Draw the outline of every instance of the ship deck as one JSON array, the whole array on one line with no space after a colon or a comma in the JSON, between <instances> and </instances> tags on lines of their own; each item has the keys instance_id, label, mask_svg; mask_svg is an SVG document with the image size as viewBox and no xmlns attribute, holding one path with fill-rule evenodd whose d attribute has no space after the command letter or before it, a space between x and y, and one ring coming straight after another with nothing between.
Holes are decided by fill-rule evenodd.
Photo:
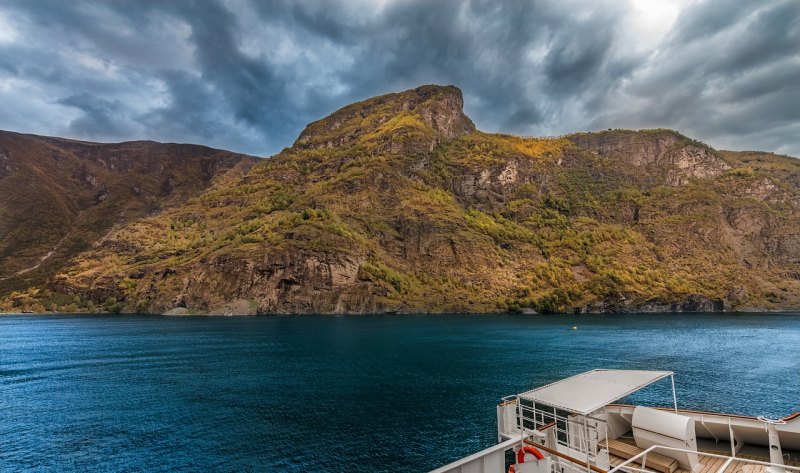
<instances>
[{"instance_id":1,"label":"ship deck","mask_svg":"<svg viewBox=\"0 0 800 473\"><path fill-rule=\"evenodd\" d=\"M718 473L766 473L766 466L749 463L745 460L755 460L769 462L768 453L766 457L758 454L757 449L750 449L749 451L745 448L728 466L724 471ZM714 473L726 463L726 459L704 455L704 453L708 453L720 455L730 455L730 451L726 451L710 448L698 448L698 455L701 465L701 469L693 473ZM619 465L627 460L627 459L609 453L609 462L612 468ZM617 440L636 446L632 437L622 437ZM800 462L794 461L785 461L785 465L800 467ZM689 469L679 468L674 473L692 473ZM647 471L658 472L649 468L645 468ZM632 467L641 468L637 463Z\"/></svg>"}]
</instances>

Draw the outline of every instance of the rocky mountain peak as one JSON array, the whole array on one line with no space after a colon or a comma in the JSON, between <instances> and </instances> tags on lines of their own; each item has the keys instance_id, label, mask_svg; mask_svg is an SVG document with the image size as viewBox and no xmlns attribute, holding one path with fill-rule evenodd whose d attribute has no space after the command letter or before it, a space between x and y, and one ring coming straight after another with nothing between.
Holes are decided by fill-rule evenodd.
<instances>
[{"instance_id":1,"label":"rocky mountain peak","mask_svg":"<svg viewBox=\"0 0 800 473\"><path fill-rule=\"evenodd\" d=\"M476 130L475 125L463 112L463 97L460 89L454 86L427 85L402 92L383 95L349 105L320 120L310 123L303 131L295 142L294 147L302 149L329 148L353 145L359 142L374 141L383 135L403 136L403 131L414 131L416 135L431 135L434 141L442 138L451 139Z\"/></svg>"},{"instance_id":2,"label":"rocky mountain peak","mask_svg":"<svg viewBox=\"0 0 800 473\"><path fill-rule=\"evenodd\" d=\"M428 85L413 90L418 101L417 111L427 125L448 138L454 138L476 130L475 125L463 112L463 98L461 90L454 86L442 86ZM412 106L416 103L412 99L407 105Z\"/></svg>"}]
</instances>

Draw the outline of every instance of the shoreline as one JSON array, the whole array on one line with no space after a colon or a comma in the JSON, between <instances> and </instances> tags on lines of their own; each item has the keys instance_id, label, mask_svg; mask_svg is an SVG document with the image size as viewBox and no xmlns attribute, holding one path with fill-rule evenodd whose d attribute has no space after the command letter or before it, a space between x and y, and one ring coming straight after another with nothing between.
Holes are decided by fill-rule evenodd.
<instances>
[{"instance_id":1,"label":"shoreline","mask_svg":"<svg viewBox=\"0 0 800 473\"><path fill-rule=\"evenodd\" d=\"M7 316L83 315L116 316L192 317L290 317L305 316L328 317L362 317L413 316L511 316L526 317L549 316L586 316L584 317L615 315L639 315L643 316L650 315L732 315L793 315L800 316L800 308L793 310L780 311L776 310L716 311L700 311L696 312L684 311L660 312L637 311L617 312L548 313L481 312L408 312L374 313L283 313L257 314L213 313L145 313L141 312L121 313L104 311L90 312L0 312L0 317Z\"/></svg>"}]
</instances>

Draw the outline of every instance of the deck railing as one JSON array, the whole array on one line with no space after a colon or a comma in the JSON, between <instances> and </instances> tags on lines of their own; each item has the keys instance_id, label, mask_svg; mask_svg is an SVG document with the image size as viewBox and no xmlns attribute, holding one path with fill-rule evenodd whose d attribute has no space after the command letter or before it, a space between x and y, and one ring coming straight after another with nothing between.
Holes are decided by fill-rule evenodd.
<instances>
[{"instance_id":1,"label":"deck railing","mask_svg":"<svg viewBox=\"0 0 800 473\"><path fill-rule=\"evenodd\" d=\"M598 452L607 450L601 446L601 440L607 437L607 422L603 419L587 415L578 415L552 407L524 401L517 396L506 396L500 404L500 416L498 417L499 433L507 437L549 434L549 442L555 442L551 446L555 448L555 443L565 447L571 452L586 456L591 462Z\"/></svg>"},{"instance_id":2,"label":"deck railing","mask_svg":"<svg viewBox=\"0 0 800 473\"><path fill-rule=\"evenodd\" d=\"M769 468L773 471L783 471L787 470L796 472L800 472L800 467L778 464L751 459L711 453L703 452L681 448L658 445L653 445L616 466L607 471L610 473L615 473L621 470L641 472L646 471L650 473L650 470L646 470L646 455L658 449L662 450L686 453L694 453L700 456L722 459L726 461L714 472L722 473L729 467L732 462L737 461L750 464L762 466ZM642 469L630 466L631 463L637 462L641 458Z\"/></svg>"},{"instance_id":3,"label":"deck railing","mask_svg":"<svg viewBox=\"0 0 800 473\"><path fill-rule=\"evenodd\" d=\"M505 452L510 449L519 444L519 439L511 439L478 452L431 471L430 473L462 473L466 472L475 473L493 473L505 471Z\"/></svg>"}]
</instances>

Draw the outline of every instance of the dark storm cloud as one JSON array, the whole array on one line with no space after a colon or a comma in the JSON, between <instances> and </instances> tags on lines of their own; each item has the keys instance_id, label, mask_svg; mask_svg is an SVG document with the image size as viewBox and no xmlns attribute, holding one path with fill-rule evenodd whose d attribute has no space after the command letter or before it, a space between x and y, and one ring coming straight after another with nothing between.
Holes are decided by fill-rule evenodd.
<instances>
[{"instance_id":1,"label":"dark storm cloud","mask_svg":"<svg viewBox=\"0 0 800 473\"><path fill-rule=\"evenodd\" d=\"M98 97L94 94L83 93L83 94L70 96L59 100L55 103L67 106L74 107L82 112L80 116L72 121L68 126L73 135L82 136L105 137L111 138L130 133L130 127L126 124L124 115L120 113L122 108L120 103L116 101L112 102Z\"/></svg>"},{"instance_id":2,"label":"dark storm cloud","mask_svg":"<svg viewBox=\"0 0 800 473\"><path fill-rule=\"evenodd\" d=\"M688 5L663 37L643 46L631 32L642 30L627 1L450 1L400 0L383 2L247 0L162 2L154 1L79 1L11 0L0 8L0 128L105 140L145 138L200 143L263 155L289 145L305 124L353 101L426 83L457 84L464 92L467 112L481 129L526 134L557 134L576 130L612 127L671 127L720 147L757 148L800 154L800 95L793 86L800 80L800 4L792 0L760 2L709 0Z\"/></svg>"},{"instance_id":3,"label":"dark storm cloud","mask_svg":"<svg viewBox=\"0 0 800 473\"><path fill-rule=\"evenodd\" d=\"M699 3L683 11L671 32L640 70L635 71L630 83L604 98L597 109L599 116L591 123L596 127L614 126L629 127L668 126L716 145L736 149L764 149L800 156L800 98L795 85L800 79L800 2L787 0L760 3L720 1L718 5Z\"/></svg>"}]
</instances>

